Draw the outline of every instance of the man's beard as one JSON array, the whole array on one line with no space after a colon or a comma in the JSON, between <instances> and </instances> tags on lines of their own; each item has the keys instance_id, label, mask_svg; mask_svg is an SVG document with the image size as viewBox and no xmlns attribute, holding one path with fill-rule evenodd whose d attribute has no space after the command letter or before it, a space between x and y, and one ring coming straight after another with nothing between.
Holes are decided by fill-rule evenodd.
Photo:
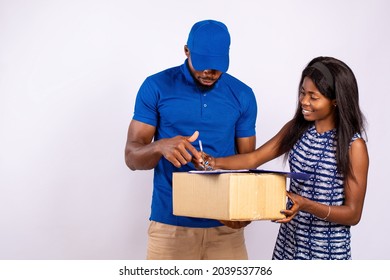
<instances>
[{"instance_id":1,"label":"man's beard","mask_svg":"<svg viewBox=\"0 0 390 280\"><path fill-rule=\"evenodd\" d=\"M198 80L194 79L197 86L200 90L200 91L205 92L209 91L213 89L215 85L215 83L213 83L213 84L209 86L210 85L205 85L201 84Z\"/></svg>"},{"instance_id":2,"label":"man's beard","mask_svg":"<svg viewBox=\"0 0 390 280\"><path fill-rule=\"evenodd\" d=\"M198 80L194 77L192 73L191 74L191 75L195 83L200 90L200 91L205 92L212 90L215 86L215 84L216 84L218 80L217 80L211 85L205 85L199 82L199 80Z\"/></svg>"}]
</instances>

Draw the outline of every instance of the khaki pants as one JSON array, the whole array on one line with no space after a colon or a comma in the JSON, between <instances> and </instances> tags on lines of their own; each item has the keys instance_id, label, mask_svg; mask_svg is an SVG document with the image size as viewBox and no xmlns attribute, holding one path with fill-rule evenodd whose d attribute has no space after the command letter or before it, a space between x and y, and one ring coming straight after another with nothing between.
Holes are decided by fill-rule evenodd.
<instances>
[{"instance_id":1,"label":"khaki pants","mask_svg":"<svg viewBox=\"0 0 390 280\"><path fill-rule=\"evenodd\" d=\"M248 259L245 243L244 234L244 229L234 229L224 226L209 228L193 228L174 226L151 221L148 232L149 237L148 241L147 260L244 260Z\"/></svg>"}]
</instances>

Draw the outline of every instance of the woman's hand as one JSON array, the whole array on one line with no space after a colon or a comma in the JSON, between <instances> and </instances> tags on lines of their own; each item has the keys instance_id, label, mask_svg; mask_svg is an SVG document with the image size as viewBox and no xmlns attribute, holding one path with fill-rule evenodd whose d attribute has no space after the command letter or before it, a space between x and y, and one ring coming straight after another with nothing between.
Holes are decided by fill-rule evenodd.
<instances>
[{"instance_id":1,"label":"woman's hand","mask_svg":"<svg viewBox=\"0 0 390 280\"><path fill-rule=\"evenodd\" d=\"M301 209L304 202L304 198L301 196L291 192L287 192L287 196L289 197L293 204L291 208L289 209L283 210L280 212L286 216L287 217L279 220L277 220L274 222L281 223L286 223L291 221L297 214Z\"/></svg>"},{"instance_id":2,"label":"woman's hand","mask_svg":"<svg viewBox=\"0 0 390 280\"><path fill-rule=\"evenodd\" d=\"M203 152L201 155L200 159L198 160L194 157L193 156L192 162L197 170L211 170L215 169L212 167L215 166L215 158L208 154Z\"/></svg>"}]
</instances>

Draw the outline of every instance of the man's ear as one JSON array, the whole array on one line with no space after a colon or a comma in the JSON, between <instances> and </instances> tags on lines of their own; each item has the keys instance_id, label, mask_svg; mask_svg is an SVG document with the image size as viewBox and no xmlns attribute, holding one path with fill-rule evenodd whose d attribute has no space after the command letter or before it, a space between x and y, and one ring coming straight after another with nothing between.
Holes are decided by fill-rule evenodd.
<instances>
[{"instance_id":1,"label":"man's ear","mask_svg":"<svg viewBox=\"0 0 390 280\"><path fill-rule=\"evenodd\" d=\"M187 45L185 45L184 48L185 56L186 54L187 58L190 56L190 51Z\"/></svg>"}]
</instances>

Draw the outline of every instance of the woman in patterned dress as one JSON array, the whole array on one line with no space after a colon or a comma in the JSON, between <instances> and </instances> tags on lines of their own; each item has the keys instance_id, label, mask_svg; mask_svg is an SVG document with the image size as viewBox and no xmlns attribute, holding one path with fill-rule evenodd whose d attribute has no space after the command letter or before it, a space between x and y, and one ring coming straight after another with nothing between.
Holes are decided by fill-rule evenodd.
<instances>
[{"instance_id":1,"label":"woman in patterned dress","mask_svg":"<svg viewBox=\"0 0 390 280\"><path fill-rule=\"evenodd\" d=\"M358 86L353 72L343 61L330 57L317 57L311 61L303 71L299 85L299 99L295 116L271 139L252 153L238 155L222 158L213 158L207 154L206 159L213 169L230 169L253 168L282 155L289 160L291 172L304 172L311 175L309 180L290 180L289 198L287 210L281 211L287 217L277 221L281 224L272 259L351 259L351 243L350 227L359 223L362 214L367 182L369 159L366 143L362 137L364 130L364 117L359 107Z\"/></svg>"}]
</instances>

